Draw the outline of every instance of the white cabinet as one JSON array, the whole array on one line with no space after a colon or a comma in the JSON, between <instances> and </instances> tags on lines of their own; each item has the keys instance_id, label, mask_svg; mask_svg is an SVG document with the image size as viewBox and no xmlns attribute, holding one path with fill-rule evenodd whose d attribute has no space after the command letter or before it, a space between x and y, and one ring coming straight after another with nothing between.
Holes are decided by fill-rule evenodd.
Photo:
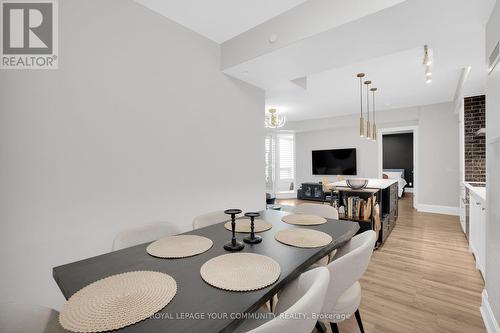
<instances>
[{"instance_id":1,"label":"white cabinet","mask_svg":"<svg viewBox=\"0 0 500 333\"><path fill-rule=\"evenodd\" d=\"M466 194L466 189L465 184L464 186L463 183L460 186L460 215L459 215L461 227L463 232L465 233L467 232L466 227L466 199L467 201Z\"/></svg>"},{"instance_id":2,"label":"white cabinet","mask_svg":"<svg viewBox=\"0 0 500 333\"><path fill-rule=\"evenodd\" d=\"M470 202L470 224L469 245L471 250L475 257L476 262L476 266L481 272L484 278L485 274L485 259L486 251L485 247L486 239L486 209L484 201L471 191Z\"/></svg>"}]
</instances>

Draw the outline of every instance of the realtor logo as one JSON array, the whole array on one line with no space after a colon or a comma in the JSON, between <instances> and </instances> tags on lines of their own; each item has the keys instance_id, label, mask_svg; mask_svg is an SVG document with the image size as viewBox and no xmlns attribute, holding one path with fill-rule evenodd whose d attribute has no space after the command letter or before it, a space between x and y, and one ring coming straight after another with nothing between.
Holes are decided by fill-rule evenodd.
<instances>
[{"instance_id":1,"label":"realtor logo","mask_svg":"<svg viewBox=\"0 0 500 333\"><path fill-rule=\"evenodd\" d=\"M34 0L30 1L12 0L0 0L2 24L1 41L2 39L0 68L5 69L57 69L58 65L58 51L57 0Z\"/></svg>"}]
</instances>

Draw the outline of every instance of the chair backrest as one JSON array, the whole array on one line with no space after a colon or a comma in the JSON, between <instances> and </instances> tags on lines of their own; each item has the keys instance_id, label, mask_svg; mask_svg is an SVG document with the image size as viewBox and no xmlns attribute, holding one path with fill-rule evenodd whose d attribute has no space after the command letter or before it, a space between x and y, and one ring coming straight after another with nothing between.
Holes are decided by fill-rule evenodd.
<instances>
[{"instance_id":1,"label":"chair backrest","mask_svg":"<svg viewBox=\"0 0 500 333\"><path fill-rule=\"evenodd\" d=\"M112 251L114 251L145 243L154 241L164 237L178 234L181 231L175 225L169 222L154 222L145 224L128 228L118 233L113 240Z\"/></svg>"},{"instance_id":2,"label":"chair backrest","mask_svg":"<svg viewBox=\"0 0 500 333\"><path fill-rule=\"evenodd\" d=\"M327 193L331 191L331 186L328 185L332 182L326 177L322 177L321 179L323 191Z\"/></svg>"},{"instance_id":3,"label":"chair backrest","mask_svg":"<svg viewBox=\"0 0 500 333\"><path fill-rule=\"evenodd\" d=\"M295 213L302 214L307 214L319 216L326 218L333 219L337 219L339 218L337 209L329 205L309 203L299 204L295 209Z\"/></svg>"},{"instance_id":4,"label":"chair backrest","mask_svg":"<svg viewBox=\"0 0 500 333\"><path fill-rule=\"evenodd\" d=\"M330 279L328 291L325 300L323 308L323 313L328 313L334 306L337 302L339 296L361 278L368 266L372 255L376 240L376 235L373 230L369 230L355 236L335 254L333 260L327 267L330 273Z\"/></svg>"},{"instance_id":5,"label":"chair backrest","mask_svg":"<svg viewBox=\"0 0 500 333\"><path fill-rule=\"evenodd\" d=\"M276 308L276 313L283 315L276 317L270 321L248 332L255 333L273 333L277 332L298 333L310 332L313 330L317 320L311 315L319 313L321 309L329 282L329 275L328 270L324 267L320 267L306 272L290 283L282 290ZM304 315L306 319L297 320L291 319L294 314Z\"/></svg>"},{"instance_id":6,"label":"chair backrest","mask_svg":"<svg viewBox=\"0 0 500 333\"><path fill-rule=\"evenodd\" d=\"M0 333L9 333L28 332L32 333L59 332L65 332L65 331L58 322L59 313L52 309L41 306L28 304L8 303L0 303Z\"/></svg>"},{"instance_id":7,"label":"chair backrest","mask_svg":"<svg viewBox=\"0 0 500 333\"><path fill-rule=\"evenodd\" d=\"M194 218L192 223L193 227L193 229L197 229L209 226L215 224L228 221L231 219L230 215L225 214L224 211L213 211L215 212L211 212L200 215Z\"/></svg>"}]
</instances>

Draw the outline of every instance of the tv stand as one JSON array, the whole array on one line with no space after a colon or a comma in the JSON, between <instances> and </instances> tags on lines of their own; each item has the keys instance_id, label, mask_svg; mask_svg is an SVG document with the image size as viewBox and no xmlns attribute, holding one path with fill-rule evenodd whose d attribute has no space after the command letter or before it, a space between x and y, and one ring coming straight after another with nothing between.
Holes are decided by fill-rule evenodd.
<instances>
[{"instance_id":1,"label":"tv stand","mask_svg":"<svg viewBox=\"0 0 500 333\"><path fill-rule=\"evenodd\" d=\"M298 189L297 194L297 198L301 200L305 200L320 201L324 202L326 198L326 194L323 190L323 185L319 183L308 182L306 183L302 183L300 189Z\"/></svg>"}]
</instances>

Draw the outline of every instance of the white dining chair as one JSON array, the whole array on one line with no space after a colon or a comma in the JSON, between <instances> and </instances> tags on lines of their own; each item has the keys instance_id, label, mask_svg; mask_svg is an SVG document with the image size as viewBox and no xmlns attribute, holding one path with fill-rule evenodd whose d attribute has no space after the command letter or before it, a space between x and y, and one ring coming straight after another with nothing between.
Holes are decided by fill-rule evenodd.
<instances>
[{"instance_id":1,"label":"white dining chair","mask_svg":"<svg viewBox=\"0 0 500 333\"><path fill-rule=\"evenodd\" d=\"M32 333L63 332L64 330L58 322L59 313L55 310L46 307L30 304L8 303L0 303L0 333L12 333L27 332Z\"/></svg>"},{"instance_id":2,"label":"white dining chair","mask_svg":"<svg viewBox=\"0 0 500 333\"><path fill-rule=\"evenodd\" d=\"M295 209L295 213L300 214L306 214L319 216L330 219L338 219L339 217L337 209L329 205L318 204L312 203L305 203L298 205Z\"/></svg>"},{"instance_id":3,"label":"white dining chair","mask_svg":"<svg viewBox=\"0 0 500 333\"><path fill-rule=\"evenodd\" d=\"M193 225L193 229L197 229L209 226L215 224L228 221L232 218L230 216L224 213L224 211L213 211L215 212L211 212L200 215L194 218L192 224Z\"/></svg>"},{"instance_id":4,"label":"white dining chair","mask_svg":"<svg viewBox=\"0 0 500 333\"><path fill-rule=\"evenodd\" d=\"M330 219L338 219L339 217L337 209L329 205L318 204L310 203L299 204L295 209L294 212L298 214L306 214L319 216ZM319 260L315 264L310 267L314 268L318 266L325 266L329 263L331 258L329 254Z\"/></svg>"},{"instance_id":5,"label":"white dining chair","mask_svg":"<svg viewBox=\"0 0 500 333\"><path fill-rule=\"evenodd\" d=\"M164 237L178 234L181 231L175 225L169 222L154 222L131 227L123 230L116 235L113 241L112 247L112 251L115 251L126 248L145 243L154 241Z\"/></svg>"},{"instance_id":6,"label":"white dining chair","mask_svg":"<svg viewBox=\"0 0 500 333\"><path fill-rule=\"evenodd\" d=\"M273 333L277 332L296 333L310 333L315 326L317 321L313 314L318 314L321 308L329 282L329 271L324 267L320 267L301 274L298 278L291 282L282 290L275 312L275 319L270 317L266 320L252 319L245 320L237 329L236 332L260 333ZM264 316L264 312L261 309L258 314ZM300 320L293 319L300 315Z\"/></svg>"},{"instance_id":7,"label":"white dining chair","mask_svg":"<svg viewBox=\"0 0 500 333\"><path fill-rule=\"evenodd\" d=\"M369 264L372 255L376 240L376 234L373 230L369 230L355 236L335 254L332 262L327 267L330 273L330 278L329 285L321 313L325 315L330 323L333 333L339 333L337 323L349 318L354 313L361 333L364 333L359 307L361 300L361 287L359 281L362 276L365 272Z\"/></svg>"}]
</instances>

